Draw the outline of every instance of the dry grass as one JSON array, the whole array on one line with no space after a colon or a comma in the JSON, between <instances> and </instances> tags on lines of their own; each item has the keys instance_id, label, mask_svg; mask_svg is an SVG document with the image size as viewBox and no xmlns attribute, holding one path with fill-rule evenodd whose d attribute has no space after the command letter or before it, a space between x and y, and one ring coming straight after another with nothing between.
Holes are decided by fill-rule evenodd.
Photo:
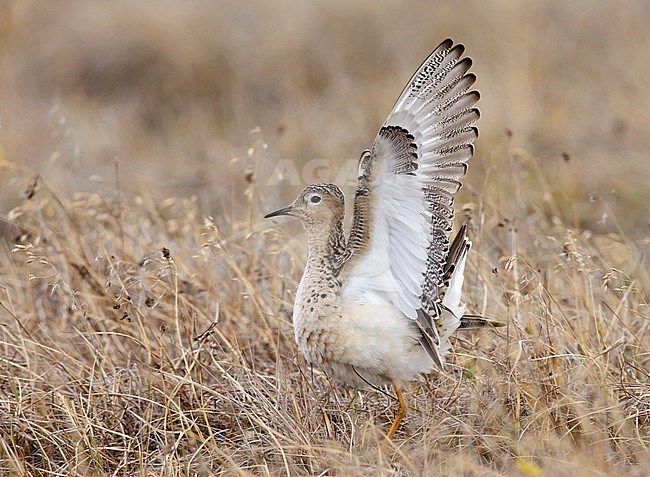
<instances>
[{"instance_id":1,"label":"dry grass","mask_svg":"<svg viewBox=\"0 0 650 477\"><path fill-rule=\"evenodd\" d=\"M463 25L451 4L441 4L436 14L399 18L400 8L388 2L370 16L371 4L316 3L315 12L290 2L277 10L259 2L245 8L225 1L219 14L206 2L161 2L160 10L105 8L101 15L72 1L57 4L79 7L63 15L22 2L4 3L0 34L7 47L0 55L0 81L7 96L0 106L0 167L3 227L0 231L0 472L4 475L274 475L643 476L650 472L650 338L647 150L650 94L641 87L650 63L645 52L624 47L650 35L640 28L597 29L601 23L622 26L643 23L647 9L640 1L624 12L604 3L592 10L546 2L524 8L505 2L493 13L468 3L476 18ZM457 206L459 220L469 220L473 244L465 296L472 310L509 323L496 333L464 334L457 341L447 371L413 382L408 396L412 410L392 444L381 441L394 412L393 400L381 393L350 393L304 363L292 339L291 306L304 261L304 242L296 224L280 228L259 218L293 194L295 187L269 187L266 179L279 157L333 157L333 168L365 146L412 68L433 44L450 34L468 43L482 81L483 137ZM587 74L603 58L612 79ZM235 52L243 44L258 63L253 67ZM410 26L408 39L388 26ZM251 138L247 131L259 123L263 128ZM269 21L288 27L277 31L266 26ZM255 50L259 37L268 38L261 51ZM586 44L596 51L578 57ZM509 25L515 18L528 29ZM295 14L289 27L286 8Z\"/></svg>"},{"instance_id":2,"label":"dry grass","mask_svg":"<svg viewBox=\"0 0 650 477\"><path fill-rule=\"evenodd\" d=\"M151 475L210 475L216 472L238 475L496 475L520 472L526 475L628 475L636 465L647 465L650 430L648 275L635 245L620 234L595 235L569 226L537 209L520 220L502 219L495 192L502 185L494 178L486 179L485 193L464 207L476 245L469 275L468 299L473 309L509 322L503 333L466 335L459 340L447 374L428 376L412 386L410 397L414 410L392 447L379 443L391 416L390 400L381 395L360 395L354 400L295 355L289 309L303 260L302 251L286 232L263 225L257 219L219 224L199 216L191 200L172 199L156 205L142 199L129 204L94 194L81 194L70 201L41 179L32 197L10 214L18 238L12 252L2 251L2 448L4 470L15 474L120 475L147 472ZM519 158L522 173L544 178L534 158ZM257 216L259 196L253 182L249 186L251 216ZM495 159L494 167L507 167L506 159ZM552 196L545 205L558 207Z\"/></svg>"}]
</instances>

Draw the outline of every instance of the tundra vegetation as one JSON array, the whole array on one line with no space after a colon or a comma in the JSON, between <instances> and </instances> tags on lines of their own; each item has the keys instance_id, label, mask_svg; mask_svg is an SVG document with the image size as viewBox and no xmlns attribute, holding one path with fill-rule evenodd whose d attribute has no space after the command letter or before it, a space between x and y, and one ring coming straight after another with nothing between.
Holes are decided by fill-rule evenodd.
<instances>
[{"instance_id":1,"label":"tundra vegetation","mask_svg":"<svg viewBox=\"0 0 650 477\"><path fill-rule=\"evenodd\" d=\"M305 475L371 476L642 476L650 473L650 281L648 255L650 251L650 118L648 5L644 2L501 2L488 6L481 2L341 2L172 2L92 3L64 0L49 4L11 0L0 4L0 394L0 472L4 475L298 476ZM261 217L285 203L311 180L346 180L350 164L369 145L410 72L446 36L463 43L474 60L482 114L476 153L456 202L457 225L466 221L474 244L466 271L465 297L471 311L508 323L496 331L465 334L456 339L446 369L411 383L408 394L411 411L391 443L382 441L395 409L391 396L378 392L357 392L338 386L304 363L294 343L290 308L305 259L304 237L298 223L279 228ZM353 183L339 183L350 195Z\"/></svg>"}]
</instances>

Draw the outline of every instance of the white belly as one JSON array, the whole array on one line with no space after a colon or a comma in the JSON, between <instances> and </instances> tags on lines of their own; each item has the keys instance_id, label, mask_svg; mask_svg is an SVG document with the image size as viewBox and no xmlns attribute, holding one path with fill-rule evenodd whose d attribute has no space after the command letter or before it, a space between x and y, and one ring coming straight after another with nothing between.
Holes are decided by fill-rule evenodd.
<instances>
[{"instance_id":1,"label":"white belly","mask_svg":"<svg viewBox=\"0 0 650 477\"><path fill-rule=\"evenodd\" d=\"M415 323L392 306L383 304L366 304L353 297L349 297L338 302L330 314L311 313L309 309L295 310L294 317L294 324L297 343L308 361L322 368L332 377L349 385L360 388L410 380L431 369L433 362L419 342L420 334Z\"/></svg>"}]
</instances>

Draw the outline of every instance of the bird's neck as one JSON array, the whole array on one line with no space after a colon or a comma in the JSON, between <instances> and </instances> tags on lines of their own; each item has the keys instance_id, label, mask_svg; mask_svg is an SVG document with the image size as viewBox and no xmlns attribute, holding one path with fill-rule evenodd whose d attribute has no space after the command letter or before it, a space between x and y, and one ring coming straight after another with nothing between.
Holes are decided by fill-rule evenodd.
<instances>
[{"instance_id":1,"label":"bird's neck","mask_svg":"<svg viewBox=\"0 0 650 477\"><path fill-rule=\"evenodd\" d=\"M346 249L346 241L344 233L342 218L334 218L330 221L325 223L321 223L308 229L308 256L307 265L311 267L315 267L323 269L331 269L332 265L337 263L344 254Z\"/></svg>"},{"instance_id":2,"label":"bird's neck","mask_svg":"<svg viewBox=\"0 0 650 477\"><path fill-rule=\"evenodd\" d=\"M294 305L294 324L300 323L311 318L322 316L332 312L339 295L342 284L339 274L346 247L342 220L333 220L329 223L319 223L317 227L307 227L308 237L308 256L306 266L298 288ZM298 334L299 325L295 330Z\"/></svg>"}]
</instances>

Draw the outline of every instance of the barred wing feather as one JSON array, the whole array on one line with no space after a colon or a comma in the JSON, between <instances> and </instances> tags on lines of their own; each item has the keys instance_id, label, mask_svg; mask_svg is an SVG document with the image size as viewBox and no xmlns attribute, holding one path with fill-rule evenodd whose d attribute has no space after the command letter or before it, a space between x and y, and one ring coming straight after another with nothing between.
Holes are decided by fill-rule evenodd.
<instances>
[{"instance_id":1,"label":"barred wing feather","mask_svg":"<svg viewBox=\"0 0 650 477\"><path fill-rule=\"evenodd\" d=\"M459 318L452 313L443 313L442 293L453 219L453 198L467 169L466 161L473 155L473 143L479 132L473 125L479 119L479 111L474 107L479 98L478 92L470 90L476 77L468 72L472 60L462 57L465 48L447 39L435 49L410 80L378 134L371 149L362 155L359 165L359 180L355 198L354 219L347 250L352 257L346 265L346 281L342 292L344 296L354 296L371 303L389 303L419 324L431 346L440 346L440 322L432 323L448 314L446 328L457 328ZM459 276L462 287L462 269ZM457 288L459 278L454 281Z\"/></svg>"}]
</instances>

